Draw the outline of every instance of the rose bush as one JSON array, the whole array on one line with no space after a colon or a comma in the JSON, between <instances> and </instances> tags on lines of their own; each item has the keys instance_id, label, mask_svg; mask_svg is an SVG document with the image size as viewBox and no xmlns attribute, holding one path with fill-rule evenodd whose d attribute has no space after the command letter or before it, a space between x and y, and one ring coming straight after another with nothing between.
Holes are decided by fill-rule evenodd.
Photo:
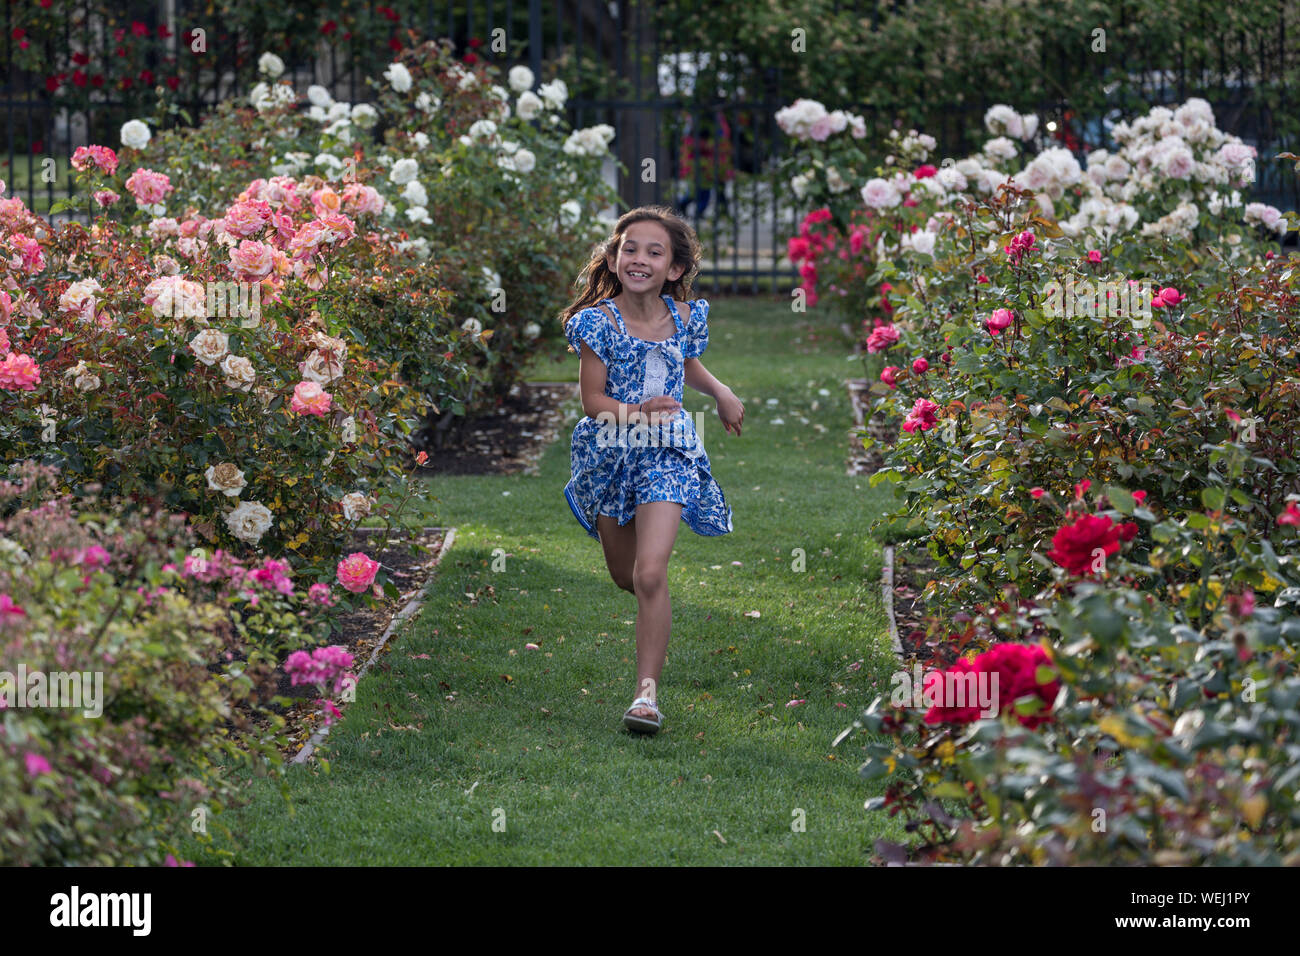
<instances>
[{"instance_id":1,"label":"rose bush","mask_svg":"<svg viewBox=\"0 0 1300 956\"><path fill-rule=\"evenodd\" d=\"M287 648L316 645L327 634L326 593L300 591L283 562L268 559L247 566L230 555L199 550L183 516L94 494L60 495L56 470L28 462L19 467L14 482L0 482L0 644L4 649L0 694L0 812L6 836L0 856L6 865L158 865L190 836L193 811L202 808L209 827L220 827L220 811L236 799L238 787L222 767L252 760L274 772L282 765L278 747L286 745L276 692L278 669ZM54 697L58 674L83 674L81 703ZM37 697L38 679L44 683L46 698Z\"/></svg>"},{"instance_id":2,"label":"rose bush","mask_svg":"<svg viewBox=\"0 0 1300 956\"><path fill-rule=\"evenodd\" d=\"M891 311L868 336L868 347L890 364L873 389L878 409L902 421L903 430L871 483L893 485L900 498L887 532L919 536L939 569L927 589L927 640L959 649L957 672L994 669L989 653L1024 662L999 671L1006 692L998 718L980 720L950 704L927 712L874 702L852 729L872 732L863 773L885 781L885 794L871 805L905 816L921 840L910 848L879 844L882 857L998 863L1275 863L1300 861L1295 659L1300 589L1292 502L1300 498L1300 463L1291 425L1300 413L1296 261L1278 256L1258 210L1248 217L1232 193L1251 175L1194 103L1170 116L1149 118L1149 141L1129 140L1131 168L1112 191L1060 155L1040 154L984 190L924 186L953 165L891 181L899 202L876 183L859 198L873 203L869 289L889 283ZM999 132L1015 131L1009 112Z\"/></svg>"}]
</instances>

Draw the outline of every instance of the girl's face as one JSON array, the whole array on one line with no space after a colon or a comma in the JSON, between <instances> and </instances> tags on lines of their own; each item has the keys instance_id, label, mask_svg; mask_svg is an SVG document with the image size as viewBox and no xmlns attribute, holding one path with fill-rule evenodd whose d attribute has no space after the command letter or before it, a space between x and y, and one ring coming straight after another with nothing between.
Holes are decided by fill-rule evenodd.
<instances>
[{"instance_id":1,"label":"girl's face","mask_svg":"<svg viewBox=\"0 0 1300 956\"><path fill-rule=\"evenodd\" d=\"M683 266L673 264L670 236L662 225L653 221L639 221L630 225L623 234L616 257L606 259L608 267L614 272L626 291L634 293L659 293L665 283L677 280L685 270Z\"/></svg>"}]
</instances>

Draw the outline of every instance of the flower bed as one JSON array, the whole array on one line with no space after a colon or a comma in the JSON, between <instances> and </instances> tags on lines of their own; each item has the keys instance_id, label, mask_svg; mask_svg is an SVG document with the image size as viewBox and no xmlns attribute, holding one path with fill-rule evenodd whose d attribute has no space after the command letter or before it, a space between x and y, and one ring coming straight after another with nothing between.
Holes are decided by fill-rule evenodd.
<instances>
[{"instance_id":1,"label":"flower bed","mask_svg":"<svg viewBox=\"0 0 1300 956\"><path fill-rule=\"evenodd\" d=\"M1250 151L1217 131L1205 105L1192 101L1176 112L1158 110L1119 131L1127 172L1112 157L1092 156L1087 174L1058 150L1039 154L1016 173L949 162L888 179L880 169L858 195L872 207L866 287L889 283L890 312L870 324L867 350L890 364L872 390L903 431L872 483L892 482L900 497L892 528L920 535L939 572L926 591L928 640L952 642L963 657L926 683L999 680L992 716L938 695L921 703L901 693L874 702L851 730L871 731L863 775L888 781L872 806L905 816L918 839L909 847L877 845L883 859L992 863L1293 863L1300 859L1295 665L1300 573L1296 566L1300 462L1292 433L1300 394L1296 336L1300 323L1295 263L1270 249L1281 214L1242 202L1238 191L1254 176ZM1002 109L992 116L1004 134L1026 118Z\"/></svg>"},{"instance_id":2,"label":"flower bed","mask_svg":"<svg viewBox=\"0 0 1300 956\"><path fill-rule=\"evenodd\" d=\"M76 189L64 208L90 210L89 220L53 227L14 199L0 201L0 461L13 476L43 463L42 478L0 498L0 547L24 557L19 568L0 567L0 624L6 668L48 669L51 661L104 671L111 701L96 724L21 706L3 718L0 778L9 784L5 823L27 836L14 851L22 862L161 862L180 809L165 802L186 787L215 814L230 796L215 767L245 758L273 769L284 746L283 685L313 687L325 722L334 719L353 655L337 642L341 616L397 595L401 577L352 543L362 520L377 517L396 527L423 485L410 470L429 461L409 445L426 407L455 416L492 408L510 390L537 343L558 328L555 318L605 190L597 174L610 137L605 128L569 132L559 120L563 83L535 84L527 69L509 75L517 100L485 68L467 69L438 44L400 53L386 73L378 106L339 104L314 87L303 110L288 84L259 84L249 108L224 107L196 129L153 136L142 120L122 127L123 152L99 145L76 150ZM100 835L86 833L97 807L115 817ZM47 515L66 543L45 537L35 516ZM167 738L174 770L158 769L165 750L149 734ZM104 755L101 764L80 760L78 748Z\"/></svg>"}]
</instances>

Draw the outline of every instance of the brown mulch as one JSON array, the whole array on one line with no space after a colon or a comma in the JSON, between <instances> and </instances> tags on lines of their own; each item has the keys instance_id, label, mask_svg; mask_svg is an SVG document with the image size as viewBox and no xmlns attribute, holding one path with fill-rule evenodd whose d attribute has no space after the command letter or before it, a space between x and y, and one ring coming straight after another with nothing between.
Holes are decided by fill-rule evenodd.
<instances>
[{"instance_id":1,"label":"brown mulch","mask_svg":"<svg viewBox=\"0 0 1300 956\"><path fill-rule=\"evenodd\" d=\"M883 455L877 446L869 449L863 447L859 433L865 421L869 438L890 445L898 439L898 424L889 422L884 412L876 411L867 419L871 399L868 390L871 383L864 379L850 380L847 384L855 424L849 431L850 449L847 462L848 475L871 475L883 465Z\"/></svg>"},{"instance_id":2,"label":"brown mulch","mask_svg":"<svg viewBox=\"0 0 1300 956\"><path fill-rule=\"evenodd\" d=\"M563 403L578 396L578 383L533 382L516 385L504 399L502 405L487 413L455 423L446 441L438 442L429 429L423 431L416 446L428 452L429 462L416 473L459 475L536 473L538 460L546 447L555 440L564 422Z\"/></svg>"},{"instance_id":3,"label":"brown mulch","mask_svg":"<svg viewBox=\"0 0 1300 956\"><path fill-rule=\"evenodd\" d=\"M962 651L956 642L947 640L947 634L927 636L926 623L927 608L922 595L927 583L936 576L937 567L926 553L918 548L896 545L894 567L894 612L905 662L909 668L918 661L925 669L942 669L953 666Z\"/></svg>"}]
</instances>

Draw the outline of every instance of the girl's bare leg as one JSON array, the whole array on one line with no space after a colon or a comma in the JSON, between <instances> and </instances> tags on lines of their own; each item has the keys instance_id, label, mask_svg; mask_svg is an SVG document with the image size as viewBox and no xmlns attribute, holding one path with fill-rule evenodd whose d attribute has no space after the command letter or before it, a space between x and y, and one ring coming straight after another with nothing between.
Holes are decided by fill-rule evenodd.
<instances>
[{"instance_id":1,"label":"girl's bare leg","mask_svg":"<svg viewBox=\"0 0 1300 956\"><path fill-rule=\"evenodd\" d=\"M616 518L601 513L596 519L597 529L608 569L615 584L630 593L634 593L633 574L636 556L636 516L627 525L619 526Z\"/></svg>"},{"instance_id":2,"label":"girl's bare leg","mask_svg":"<svg viewBox=\"0 0 1300 956\"><path fill-rule=\"evenodd\" d=\"M635 565L633 572L633 584L638 603L636 626L637 672L637 696L646 696L657 701L657 688L664 662L671 629L671 608L668 591L667 565L678 531L683 506L678 502L655 501L638 504L636 511ZM639 706L632 715L654 718L653 711Z\"/></svg>"}]
</instances>

